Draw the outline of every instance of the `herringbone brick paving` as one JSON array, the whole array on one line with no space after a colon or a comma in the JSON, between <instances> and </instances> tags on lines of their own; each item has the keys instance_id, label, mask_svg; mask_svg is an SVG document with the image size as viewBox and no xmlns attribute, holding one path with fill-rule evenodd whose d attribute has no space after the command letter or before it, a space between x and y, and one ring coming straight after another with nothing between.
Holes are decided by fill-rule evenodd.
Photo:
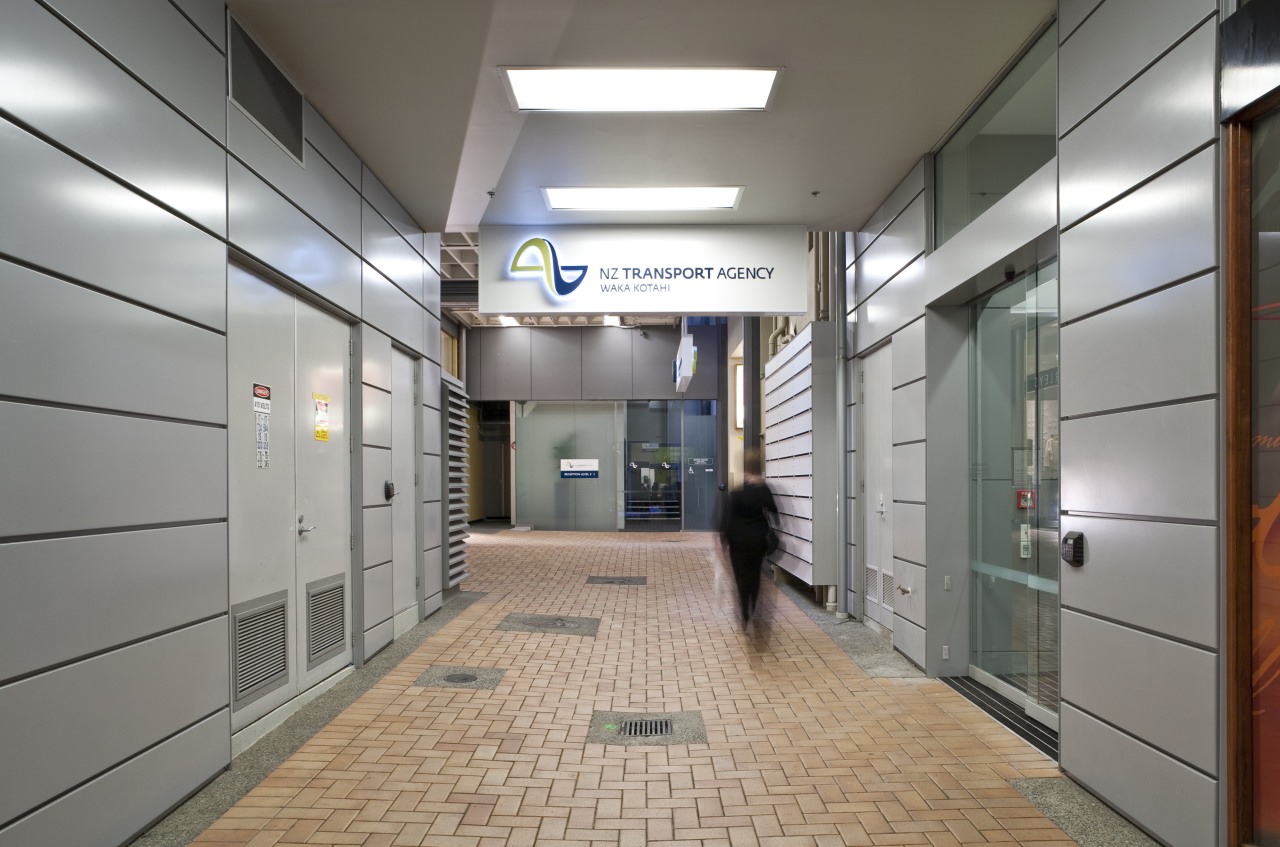
<instances>
[{"instance_id":1,"label":"herringbone brick paving","mask_svg":"<svg viewBox=\"0 0 1280 847\"><path fill-rule=\"evenodd\" d=\"M465 587L488 594L446 625L193 842L201 847L290 845L624 847L829 847L852 845L1074 844L1011 786L1009 778L1059 775L1056 765L937 680L869 678L792 602L765 582L760 633L742 633L737 626L728 576L711 534L504 533L472 536L472 578ZM594 710L641 712L702 711L709 743L662 747L628 747L585 743ZM497 631L495 626L510 612L602 618L596 637ZM422 688L415 681L432 665L507 669L495 690ZM586 585L589 575L645 575L648 586Z\"/></svg>"}]
</instances>

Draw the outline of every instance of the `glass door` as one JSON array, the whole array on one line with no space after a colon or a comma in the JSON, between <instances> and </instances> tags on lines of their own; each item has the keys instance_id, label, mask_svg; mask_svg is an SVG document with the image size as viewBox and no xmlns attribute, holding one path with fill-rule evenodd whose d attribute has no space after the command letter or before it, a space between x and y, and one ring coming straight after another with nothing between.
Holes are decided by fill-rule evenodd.
<instances>
[{"instance_id":1,"label":"glass door","mask_svg":"<svg viewBox=\"0 0 1280 847\"><path fill-rule=\"evenodd\" d=\"M970 676L1020 705L1027 715L1056 729L1058 708L1058 565L1059 471L1058 352L1058 284L1056 261L1030 272L972 306L970 431L972 435Z\"/></svg>"}]
</instances>

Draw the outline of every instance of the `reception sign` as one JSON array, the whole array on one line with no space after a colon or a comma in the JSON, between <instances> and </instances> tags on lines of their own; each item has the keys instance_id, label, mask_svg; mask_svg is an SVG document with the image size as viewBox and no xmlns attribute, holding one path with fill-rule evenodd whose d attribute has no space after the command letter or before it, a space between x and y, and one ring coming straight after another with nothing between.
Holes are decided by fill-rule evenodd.
<instances>
[{"instance_id":1,"label":"reception sign","mask_svg":"<svg viewBox=\"0 0 1280 847\"><path fill-rule=\"evenodd\" d=\"M493 315L539 315L570 314L781 315L807 312L806 233L802 227L723 226L651 227L481 227L478 311Z\"/></svg>"}]
</instances>

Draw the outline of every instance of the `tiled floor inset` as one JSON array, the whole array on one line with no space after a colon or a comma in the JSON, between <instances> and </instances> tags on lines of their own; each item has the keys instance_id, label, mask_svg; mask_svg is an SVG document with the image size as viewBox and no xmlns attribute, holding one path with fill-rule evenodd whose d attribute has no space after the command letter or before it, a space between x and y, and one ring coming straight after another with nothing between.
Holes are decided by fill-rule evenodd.
<instances>
[{"instance_id":1,"label":"tiled floor inset","mask_svg":"<svg viewBox=\"0 0 1280 847\"><path fill-rule=\"evenodd\" d=\"M586 584L618 585L638 585L642 586L647 584L647 577L643 576L600 576L588 576L586 580Z\"/></svg>"},{"instance_id":2,"label":"tiled floor inset","mask_svg":"<svg viewBox=\"0 0 1280 847\"><path fill-rule=\"evenodd\" d=\"M598 618L574 616L510 613L495 627L500 631L506 631L594 637L597 633L600 622Z\"/></svg>"},{"instance_id":3,"label":"tiled floor inset","mask_svg":"<svg viewBox=\"0 0 1280 847\"><path fill-rule=\"evenodd\" d=\"M487 593L433 635L193 842L204 847L253 847L348 844L369 847L551 847L852 847L856 845L1070 845L1071 841L1009 783L1010 779L1060 776L1055 764L938 680L875 677L862 670L794 603L766 581L760 600L765 625L744 634L736 623L731 581L712 534L504 532L472 535L470 590ZM705 741L667 746L625 746L593 741L592 718L599 712L649 716L697 711L705 724ZM498 625L511 614L599 619L594 639L506 631ZM417 681L431 667L508 669L494 689L423 687ZM602 590L584 580L601 572L647 575L646 591Z\"/></svg>"},{"instance_id":4,"label":"tiled floor inset","mask_svg":"<svg viewBox=\"0 0 1280 847\"><path fill-rule=\"evenodd\" d=\"M468 688L472 689L493 689L497 687L506 672L505 669L438 666L432 666L423 673L414 684L425 687Z\"/></svg>"}]
</instances>

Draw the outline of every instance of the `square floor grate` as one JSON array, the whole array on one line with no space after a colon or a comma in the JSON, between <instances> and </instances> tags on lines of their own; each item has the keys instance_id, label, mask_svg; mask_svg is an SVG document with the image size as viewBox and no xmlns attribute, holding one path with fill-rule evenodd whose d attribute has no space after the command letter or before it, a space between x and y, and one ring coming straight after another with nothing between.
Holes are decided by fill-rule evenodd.
<instances>
[{"instance_id":1,"label":"square floor grate","mask_svg":"<svg viewBox=\"0 0 1280 847\"><path fill-rule=\"evenodd\" d=\"M588 584L623 585L647 585L647 577L643 576L588 576L586 582Z\"/></svg>"},{"instance_id":2,"label":"square floor grate","mask_svg":"<svg viewBox=\"0 0 1280 847\"><path fill-rule=\"evenodd\" d=\"M626 737L643 737L668 736L673 734L673 725L670 719L660 720L630 720L623 723L621 729L620 734Z\"/></svg>"}]
</instances>

